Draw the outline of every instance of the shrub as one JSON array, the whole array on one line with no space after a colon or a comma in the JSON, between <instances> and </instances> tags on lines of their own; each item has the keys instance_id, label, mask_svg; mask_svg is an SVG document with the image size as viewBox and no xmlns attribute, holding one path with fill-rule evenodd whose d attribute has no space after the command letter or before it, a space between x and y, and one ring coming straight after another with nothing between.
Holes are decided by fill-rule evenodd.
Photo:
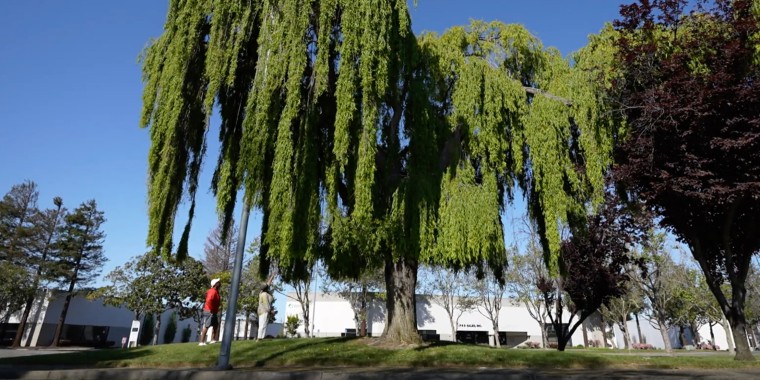
<instances>
[{"instance_id":1,"label":"shrub","mask_svg":"<svg viewBox=\"0 0 760 380\"><path fill-rule=\"evenodd\" d=\"M166 345L166 343L173 343L176 335L177 329L177 316L176 312L173 312L170 317L163 335L163 341Z\"/></svg>"},{"instance_id":2,"label":"shrub","mask_svg":"<svg viewBox=\"0 0 760 380\"><path fill-rule=\"evenodd\" d=\"M152 341L154 336L154 332L155 322L153 314L148 314L144 319L142 324L139 341L139 345L149 345Z\"/></svg>"},{"instance_id":3,"label":"shrub","mask_svg":"<svg viewBox=\"0 0 760 380\"><path fill-rule=\"evenodd\" d=\"M286 320L285 327L286 335L290 337L295 337L299 335L297 331L300 326L301 322L299 315L289 315Z\"/></svg>"},{"instance_id":4,"label":"shrub","mask_svg":"<svg viewBox=\"0 0 760 380\"><path fill-rule=\"evenodd\" d=\"M525 346L528 348L534 349L542 347L540 346L542 345L538 342L529 341L525 343Z\"/></svg>"},{"instance_id":5,"label":"shrub","mask_svg":"<svg viewBox=\"0 0 760 380\"><path fill-rule=\"evenodd\" d=\"M550 342L549 344L548 342L548 347L554 349L558 348L558 343L554 342Z\"/></svg>"},{"instance_id":6,"label":"shrub","mask_svg":"<svg viewBox=\"0 0 760 380\"><path fill-rule=\"evenodd\" d=\"M192 330L190 326L188 325L187 324L183 330L182 329L181 342L185 343L190 341L190 338L192 334Z\"/></svg>"}]
</instances>

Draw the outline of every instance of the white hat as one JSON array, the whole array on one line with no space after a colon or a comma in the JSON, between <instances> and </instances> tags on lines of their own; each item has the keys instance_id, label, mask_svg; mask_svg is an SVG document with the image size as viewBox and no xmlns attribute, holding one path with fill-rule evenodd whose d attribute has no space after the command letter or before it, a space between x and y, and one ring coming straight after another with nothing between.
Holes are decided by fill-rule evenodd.
<instances>
[{"instance_id":1,"label":"white hat","mask_svg":"<svg viewBox=\"0 0 760 380\"><path fill-rule=\"evenodd\" d=\"M215 286L216 284L220 282L220 279L218 278L216 278L211 280L211 287Z\"/></svg>"}]
</instances>

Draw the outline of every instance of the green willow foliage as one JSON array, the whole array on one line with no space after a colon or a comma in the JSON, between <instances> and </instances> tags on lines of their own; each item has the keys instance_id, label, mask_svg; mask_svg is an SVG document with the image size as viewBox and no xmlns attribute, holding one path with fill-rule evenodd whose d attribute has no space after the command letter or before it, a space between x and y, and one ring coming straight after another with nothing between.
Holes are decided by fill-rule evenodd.
<instances>
[{"instance_id":1,"label":"green willow foliage","mask_svg":"<svg viewBox=\"0 0 760 380\"><path fill-rule=\"evenodd\" d=\"M605 170L609 165L614 128L598 95L609 49L602 38L574 56L574 66L529 34L522 26L477 22L468 27L455 27L441 35L412 35L406 0L172 0L163 34L147 48L143 58L145 88L142 126L150 128L152 144L149 155L149 245L166 255L171 251L175 215L185 194L191 203L188 221L177 252L185 255L210 113L218 106L222 116L221 149L212 185L222 220L229 221L239 190L244 190L244 202L263 211L263 254L277 261L287 276L300 276L302 264L323 257L335 272L356 275L364 268L398 260L437 262L459 268L486 264L503 269L505 258L501 217L517 183L527 192L532 215L539 221L553 271L559 246L561 227L583 212L589 199L599 200Z\"/></svg>"}]
</instances>

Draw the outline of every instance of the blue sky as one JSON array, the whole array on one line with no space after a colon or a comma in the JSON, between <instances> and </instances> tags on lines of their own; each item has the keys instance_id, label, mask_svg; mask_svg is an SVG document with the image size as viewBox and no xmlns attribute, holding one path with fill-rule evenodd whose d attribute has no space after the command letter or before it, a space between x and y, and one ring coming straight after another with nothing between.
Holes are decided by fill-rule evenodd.
<instances>
[{"instance_id":1,"label":"blue sky","mask_svg":"<svg viewBox=\"0 0 760 380\"><path fill-rule=\"evenodd\" d=\"M161 35L168 2L164 0L109 1L105 0L25 0L0 2L6 32L0 47L0 194L4 194L14 185L28 179L37 182L40 192L40 207L51 207L53 196L61 196L69 210L89 199L95 199L107 217L105 251L109 261L103 270L104 274L144 251L147 228L146 194L148 131L138 127L142 92L141 71L136 59L150 38ZM468 24L470 19L494 20L523 24L543 41L544 45L556 47L565 55L585 45L588 35L599 31L605 22L616 18L621 0L503 0L418 0L418 5L411 8L413 27L416 33L423 31L441 32L451 26ZM190 244L191 255L200 259L206 237L216 226L214 203L208 188L216 156L215 133L209 133L210 141ZM260 233L259 216L255 214L249 225L248 241ZM186 214L180 210L178 224L182 225Z\"/></svg>"}]
</instances>

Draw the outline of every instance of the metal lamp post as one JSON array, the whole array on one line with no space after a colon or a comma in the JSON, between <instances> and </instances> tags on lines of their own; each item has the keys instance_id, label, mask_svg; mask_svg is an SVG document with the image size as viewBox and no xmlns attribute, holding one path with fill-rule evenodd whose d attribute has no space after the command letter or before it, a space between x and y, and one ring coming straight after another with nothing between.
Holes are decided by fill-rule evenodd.
<instances>
[{"instance_id":1,"label":"metal lamp post","mask_svg":"<svg viewBox=\"0 0 760 380\"><path fill-rule=\"evenodd\" d=\"M243 202L243 209L241 215L241 222L235 257L230 295L227 306L223 336L221 343L220 352L217 365L217 369L227 370L233 368L229 363L231 347L236 319L237 307L237 302L241 277L243 258L250 207L246 202Z\"/></svg>"}]
</instances>

